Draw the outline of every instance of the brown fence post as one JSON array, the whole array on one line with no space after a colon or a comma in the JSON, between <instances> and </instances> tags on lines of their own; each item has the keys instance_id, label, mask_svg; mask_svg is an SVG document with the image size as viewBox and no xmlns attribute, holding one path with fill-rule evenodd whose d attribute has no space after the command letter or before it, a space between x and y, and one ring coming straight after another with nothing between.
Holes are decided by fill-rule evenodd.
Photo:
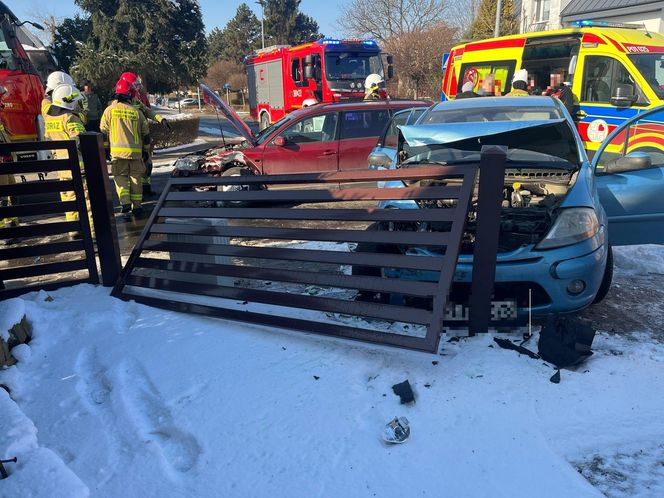
<instances>
[{"instance_id":1,"label":"brown fence post","mask_svg":"<svg viewBox=\"0 0 664 498\"><path fill-rule=\"evenodd\" d=\"M474 247L472 277L469 315L469 335L473 337L477 333L487 332L491 318L491 298L494 290L496 263L499 237L502 196L507 155L507 147L491 145L482 147L480 165L476 239Z\"/></svg>"},{"instance_id":2,"label":"brown fence post","mask_svg":"<svg viewBox=\"0 0 664 498\"><path fill-rule=\"evenodd\" d=\"M121 269L120 251L112 200L112 194L110 188L110 183L101 134L90 132L79 135L81 153L83 160L97 245L102 277L102 285L109 287L115 285L119 277Z\"/></svg>"}]
</instances>

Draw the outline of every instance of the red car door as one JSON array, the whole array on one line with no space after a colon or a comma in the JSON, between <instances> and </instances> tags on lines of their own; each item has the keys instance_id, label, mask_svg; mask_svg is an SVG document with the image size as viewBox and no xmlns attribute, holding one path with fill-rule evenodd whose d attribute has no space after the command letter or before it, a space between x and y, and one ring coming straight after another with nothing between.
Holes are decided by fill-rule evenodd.
<instances>
[{"instance_id":1,"label":"red car door","mask_svg":"<svg viewBox=\"0 0 664 498\"><path fill-rule=\"evenodd\" d=\"M339 170L366 169L368 156L377 143L379 135L383 132L390 118L389 109L374 109L372 110L356 110L346 111L341 114L339 150Z\"/></svg>"},{"instance_id":2,"label":"red car door","mask_svg":"<svg viewBox=\"0 0 664 498\"><path fill-rule=\"evenodd\" d=\"M332 112L305 117L292 124L268 143L264 150L263 157L263 168L264 174L277 174L338 171L337 113Z\"/></svg>"}]
</instances>

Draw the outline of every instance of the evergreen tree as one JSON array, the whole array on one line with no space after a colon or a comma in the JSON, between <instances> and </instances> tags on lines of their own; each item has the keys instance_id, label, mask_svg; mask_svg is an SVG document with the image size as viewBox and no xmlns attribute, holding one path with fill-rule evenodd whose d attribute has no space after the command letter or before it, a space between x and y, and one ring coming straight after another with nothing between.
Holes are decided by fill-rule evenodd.
<instances>
[{"instance_id":1,"label":"evergreen tree","mask_svg":"<svg viewBox=\"0 0 664 498\"><path fill-rule=\"evenodd\" d=\"M475 40L490 38L494 37L497 0L482 0L479 6L477 14L464 38ZM501 12L500 31L500 36L515 34L519 32L519 21L515 11L514 0L503 0Z\"/></svg>"},{"instance_id":2,"label":"evergreen tree","mask_svg":"<svg viewBox=\"0 0 664 498\"><path fill-rule=\"evenodd\" d=\"M226 25L222 31L216 28L212 30L208 38L209 50L209 55L208 60L211 65L218 60L226 60L241 63L244 57L260 46L260 39L261 35L260 26L260 22L245 2L238 7L235 15Z\"/></svg>"},{"instance_id":3,"label":"evergreen tree","mask_svg":"<svg viewBox=\"0 0 664 498\"><path fill-rule=\"evenodd\" d=\"M69 72L75 58L77 51L77 43L86 43L90 36L92 28L91 18L87 17L76 16L72 18L66 18L54 28L52 49L61 69L66 72Z\"/></svg>"},{"instance_id":4,"label":"evergreen tree","mask_svg":"<svg viewBox=\"0 0 664 498\"><path fill-rule=\"evenodd\" d=\"M150 91L165 92L194 82L205 73L205 39L200 8L197 0L86 0L76 0L77 5L89 13L92 24L92 34L86 43L79 44L75 63L71 69L77 76L90 80L100 91L109 93L122 71L134 71L142 77Z\"/></svg>"},{"instance_id":5,"label":"evergreen tree","mask_svg":"<svg viewBox=\"0 0 664 498\"><path fill-rule=\"evenodd\" d=\"M320 37L319 32L319 27L316 21L312 18L299 12L299 7L302 0L263 0L264 10L264 25L266 45L298 44L304 42L312 41Z\"/></svg>"}]
</instances>

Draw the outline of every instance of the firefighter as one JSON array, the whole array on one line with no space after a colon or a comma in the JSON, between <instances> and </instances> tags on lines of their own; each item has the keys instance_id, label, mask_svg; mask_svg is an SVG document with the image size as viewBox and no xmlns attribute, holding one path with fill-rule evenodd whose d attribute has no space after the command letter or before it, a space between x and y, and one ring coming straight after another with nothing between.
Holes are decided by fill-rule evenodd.
<instances>
[{"instance_id":1,"label":"firefighter","mask_svg":"<svg viewBox=\"0 0 664 498\"><path fill-rule=\"evenodd\" d=\"M79 134L85 132L85 128L77 112L79 108L79 103L82 98L80 91L71 83L58 84L52 92L52 102L48 105L45 117L45 139L54 141L65 140L77 140ZM75 200L75 193L70 191L60 193L61 201L70 201ZM79 221L79 212L65 212L66 221ZM53 150L53 157L58 160L67 157L67 150ZM59 171L60 180L72 180L71 171ZM89 203L87 189L84 182L84 193L87 205ZM79 165L83 175L83 164L79 153L78 158Z\"/></svg>"},{"instance_id":2,"label":"firefighter","mask_svg":"<svg viewBox=\"0 0 664 498\"><path fill-rule=\"evenodd\" d=\"M527 96L531 95L527 92L528 82L528 73L526 69L521 69L515 73L512 82L512 90L505 96Z\"/></svg>"},{"instance_id":3,"label":"firefighter","mask_svg":"<svg viewBox=\"0 0 664 498\"><path fill-rule=\"evenodd\" d=\"M14 217L7 217L3 218L0 218L0 228L6 228L13 227L18 225L18 218ZM15 178L13 174L0 174L0 186L12 185L16 183ZM7 143L11 141L8 132L5 128L2 119L0 119L0 143ZM11 197L0 197L0 207L7 207L11 205ZM0 107L2 107L2 99L8 92L4 86L0 86ZM12 160L11 156L0 156L0 163ZM0 164L0 173L2 168Z\"/></svg>"},{"instance_id":4,"label":"firefighter","mask_svg":"<svg viewBox=\"0 0 664 498\"><path fill-rule=\"evenodd\" d=\"M375 100L386 99L387 95L384 89L380 87L384 84L384 79L378 74L373 73L367 76L364 83L365 89L365 93L364 100Z\"/></svg>"},{"instance_id":5,"label":"firefighter","mask_svg":"<svg viewBox=\"0 0 664 498\"><path fill-rule=\"evenodd\" d=\"M52 94L54 90L58 85L65 84L75 85L73 78L67 73L60 71L56 71L49 74L47 78L47 83L45 89L45 95L41 103L41 113L44 120L45 120L49 109L52 103ZM87 121L87 114L83 106L83 97L78 102L76 108L74 111L78 116L80 121L85 125Z\"/></svg>"},{"instance_id":6,"label":"firefighter","mask_svg":"<svg viewBox=\"0 0 664 498\"><path fill-rule=\"evenodd\" d=\"M148 97L143 87L141 78L133 72L125 72L121 75L120 80L124 80L132 84L135 89L136 93L134 100L134 105L142 112L146 119L154 121L163 125L170 131L171 127L170 123L161 115L156 113L151 109ZM151 146L148 159L146 162L146 171L142 179L143 194L148 195L153 193L151 189L151 176L153 164L152 161L152 155L154 146Z\"/></svg>"},{"instance_id":7,"label":"firefighter","mask_svg":"<svg viewBox=\"0 0 664 498\"><path fill-rule=\"evenodd\" d=\"M115 98L105 110L101 118L100 129L110 150L111 160L111 171L114 177L117 192L121 206L121 212L126 214L130 212L136 217L140 217L142 213L142 199L143 195L141 179L145 171L145 162L149 158L150 140L147 119L143 114L134 104L136 93L134 86L125 80L121 79L116 83Z\"/></svg>"}]
</instances>

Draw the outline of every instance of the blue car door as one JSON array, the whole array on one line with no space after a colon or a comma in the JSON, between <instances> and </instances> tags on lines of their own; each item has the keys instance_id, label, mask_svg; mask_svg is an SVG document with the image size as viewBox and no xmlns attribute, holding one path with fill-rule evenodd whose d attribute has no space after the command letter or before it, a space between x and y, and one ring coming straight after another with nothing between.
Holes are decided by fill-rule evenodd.
<instances>
[{"instance_id":1,"label":"blue car door","mask_svg":"<svg viewBox=\"0 0 664 498\"><path fill-rule=\"evenodd\" d=\"M609 223L608 231L610 243L614 245L625 245L655 243L664 244L664 106L659 106L630 119L611 133L602 144L593 159L592 164L596 174L596 184L599 197L607 215Z\"/></svg>"}]
</instances>

